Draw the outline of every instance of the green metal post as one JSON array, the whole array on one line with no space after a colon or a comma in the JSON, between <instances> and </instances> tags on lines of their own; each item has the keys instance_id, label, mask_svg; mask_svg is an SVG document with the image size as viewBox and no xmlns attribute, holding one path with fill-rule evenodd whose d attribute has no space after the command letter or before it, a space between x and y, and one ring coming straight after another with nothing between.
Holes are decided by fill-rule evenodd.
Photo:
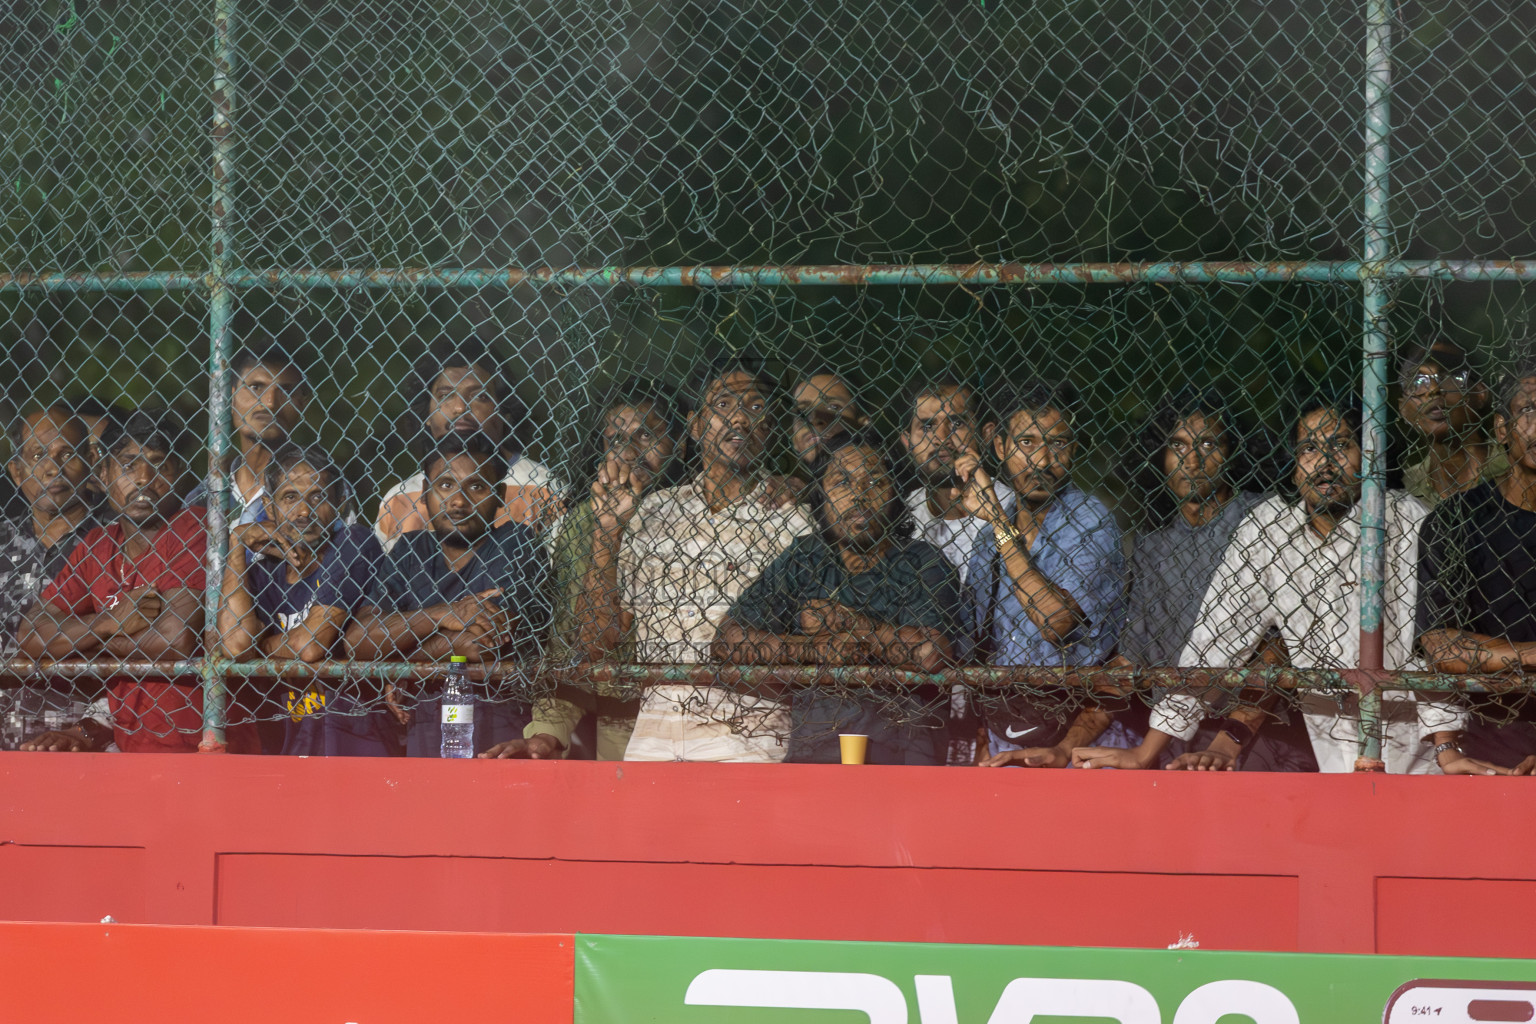
<instances>
[{"instance_id":1,"label":"green metal post","mask_svg":"<svg viewBox=\"0 0 1536 1024\"><path fill-rule=\"evenodd\" d=\"M204 723L201 752L225 751L228 691L224 669L215 655L222 580L227 550L228 483L223 465L229 442L231 380L229 372L233 294L229 279L233 264L233 117L234 104L232 28L235 0L214 0L214 58L209 297L209 361L208 448L209 452L208 575L205 597L205 656L203 661Z\"/></svg>"},{"instance_id":2,"label":"green metal post","mask_svg":"<svg viewBox=\"0 0 1536 1024\"><path fill-rule=\"evenodd\" d=\"M1386 501L1383 454L1387 393L1389 280L1384 276L1391 246L1389 213L1391 41L1391 0L1366 0L1365 81L1362 304L1363 308L1362 443L1365 464L1361 506L1360 577L1361 581L1360 670L1379 674L1383 668L1383 617ZM1360 703L1360 749L1356 770L1383 770L1381 734L1380 695L1369 681L1363 685Z\"/></svg>"},{"instance_id":3,"label":"green metal post","mask_svg":"<svg viewBox=\"0 0 1536 1024\"><path fill-rule=\"evenodd\" d=\"M1361 694L1358 706L1358 735L1360 753L1354 771L1385 771L1384 762L1381 755L1382 739L1383 690L1377 687Z\"/></svg>"}]
</instances>

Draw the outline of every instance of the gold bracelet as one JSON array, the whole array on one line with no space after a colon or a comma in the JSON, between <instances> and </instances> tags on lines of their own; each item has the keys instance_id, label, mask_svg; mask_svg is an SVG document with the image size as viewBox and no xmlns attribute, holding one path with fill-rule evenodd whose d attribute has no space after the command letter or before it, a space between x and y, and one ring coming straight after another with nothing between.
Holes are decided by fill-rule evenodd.
<instances>
[{"instance_id":1,"label":"gold bracelet","mask_svg":"<svg viewBox=\"0 0 1536 1024\"><path fill-rule=\"evenodd\" d=\"M1004 540L1014 543L1016 546L1020 541L1020 536L1017 530L1011 523L994 523L994 532L998 539L999 548Z\"/></svg>"}]
</instances>

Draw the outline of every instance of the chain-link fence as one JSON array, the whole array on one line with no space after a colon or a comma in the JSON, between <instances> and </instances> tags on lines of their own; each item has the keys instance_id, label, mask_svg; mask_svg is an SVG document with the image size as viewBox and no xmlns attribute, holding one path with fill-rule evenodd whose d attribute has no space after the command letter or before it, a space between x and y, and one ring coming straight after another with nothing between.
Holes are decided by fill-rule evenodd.
<instances>
[{"instance_id":1,"label":"chain-link fence","mask_svg":"<svg viewBox=\"0 0 1536 1024\"><path fill-rule=\"evenodd\" d=\"M1528 167L1536 10L1488 3L1010 3L782 5L684 0L591 4L60 3L0 10L1 332L11 449L4 571L6 746L46 729L57 747L382 754L475 751L671 759L837 760L840 734L868 735L870 761L1156 764L1410 770L1510 767L1536 751L1520 670L1536 631L1535 454L1526 460L1525 369L1536 183ZM466 656L474 727L462 726L446 661Z\"/></svg>"}]
</instances>

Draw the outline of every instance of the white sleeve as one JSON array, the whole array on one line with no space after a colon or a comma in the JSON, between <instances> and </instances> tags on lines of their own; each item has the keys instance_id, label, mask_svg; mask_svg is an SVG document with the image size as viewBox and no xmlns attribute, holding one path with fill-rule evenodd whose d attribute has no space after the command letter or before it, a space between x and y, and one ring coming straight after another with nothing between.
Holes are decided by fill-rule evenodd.
<instances>
[{"instance_id":1,"label":"white sleeve","mask_svg":"<svg viewBox=\"0 0 1536 1024\"><path fill-rule=\"evenodd\" d=\"M1234 667L1243 665L1262 639L1265 622L1262 612L1268 604L1252 557L1270 546L1264 542L1264 531L1251 511L1232 536L1208 587L1189 638L1178 659L1180 667Z\"/></svg>"},{"instance_id":2,"label":"white sleeve","mask_svg":"<svg viewBox=\"0 0 1536 1024\"><path fill-rule=\"evenodd\" d=\"M1178 660L1179 667L1227 667L1243 663L1262 638L1262 620L1258 610L1264 602L1255 602L1260 592L1258 576L1249 557L1262 532L1251 511L1231 538L1204 597L1191 634ZM1149 723L1153 729L1186 741L1192 739L1210 708L1204 699L1190 690L1166 696L1152 708Z\"/></svg>"},{"instance_id":3,"label":"white sleeve","mask_svg":"<svg viewBox=\"0 0 1536 1024\"><path fill-rule=\"evenodd\" d=\"M108 729L114 728L114 722L110 713L107 699L103 697L93 702L87 706L83 719L87 719L95 722Z\"/></svg>"},{"instance_id":4,"label":"white sleeve","mask_svg":"<svg viewBox=\"0 0 1536 1024\"><path fill-rule=\"evenodd\" d=\"M1208 705L1200 698L1189 692L1179 692L1164 697L1152 707L1148 722L1151 728L1186 742L1192 739L1209 711Z\"/></svg>"},{"instance_id":5,"label":"white sleeve","mask_svg":"<svg viewBox=\"0 0 1536 1024\"><path fill-rule=\"evenodd\" d=\"M1383 664L1385 669L1395 671L1420 669L1414 651L1418 560L1420 528L1429 511L1427 507L1411 496L1394 492L1388 495L1388 529L1385 577L1383 583Z\"/></svg>"},{"instance_id":6,"label":"white sleeve","mask_svg":"<svg viewBox=\"0 0 1536 1024\"><path fill-rule=\"evenodd\" d=\"M1467 714L1466 710L1450 700L1433 698L1426 694L1414 693L1421 737L1427 738L1437 732L1465 732L1467 725Z\"/></svg>"}]
</instances>

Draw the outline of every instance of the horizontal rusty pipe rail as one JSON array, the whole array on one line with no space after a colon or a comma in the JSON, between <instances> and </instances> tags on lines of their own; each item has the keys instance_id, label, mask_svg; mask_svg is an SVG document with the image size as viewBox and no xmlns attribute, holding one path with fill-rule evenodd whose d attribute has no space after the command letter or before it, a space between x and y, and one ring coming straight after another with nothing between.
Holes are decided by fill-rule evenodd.
<instances>
[{"instance_id":1,"label":"horizontal rusty pipe rail","mask_svg":"<svg viewBox=\"0 0 1536 1024\"><path fill-rule=\"evenodd\" d=\"M1006 667L959 667L930 675L880 667L673 665L597 663L574 666L528 665L509 663L470 666L470 675L477 679L533 678L550 683L654 685L724 685L735 689L765 684L792 685L969 685L980 690L1024 686L1136 691L1187 686L1232 690L1255 688L1340 691L1383 689L1437 692L1500 693L1530 690L1534 682L1518 675L1467 675L1280 669L1157 668L1153 669ZM223 662L228 675L255 679L371 679L400 682L440 679L444 666L434 663L335 661L312 664L296 661ZM204 665L202 658L167 662L64 660L42 663L19 657L0 664L0 680L55 679L107 679L119 676L190 680L201 677Z\"/></svg>"},{"instance_id":2,"label":"horizontal rusty pipe rail","mask_svg":"<svg viewBox=\"0 0 1536 1024\"><path fill-rule=\"evenodd\" d=\"M521 285L731 288L755 286L953 286L1087 284L1354 283L1366 276L1479 282L1536 280L1536 260L1391 260L1373 269L1358 260L1024 263L877 265L713 265L629 267L436 268L400 267L363 270L328 268L230 271L223 280L235 289L334 289L507 288ZM71 293L177 291L210 291L214 285L208 273L177 270L110 273L0 272L0 292L35 291Z\"/></svg>"}]
</instances>

